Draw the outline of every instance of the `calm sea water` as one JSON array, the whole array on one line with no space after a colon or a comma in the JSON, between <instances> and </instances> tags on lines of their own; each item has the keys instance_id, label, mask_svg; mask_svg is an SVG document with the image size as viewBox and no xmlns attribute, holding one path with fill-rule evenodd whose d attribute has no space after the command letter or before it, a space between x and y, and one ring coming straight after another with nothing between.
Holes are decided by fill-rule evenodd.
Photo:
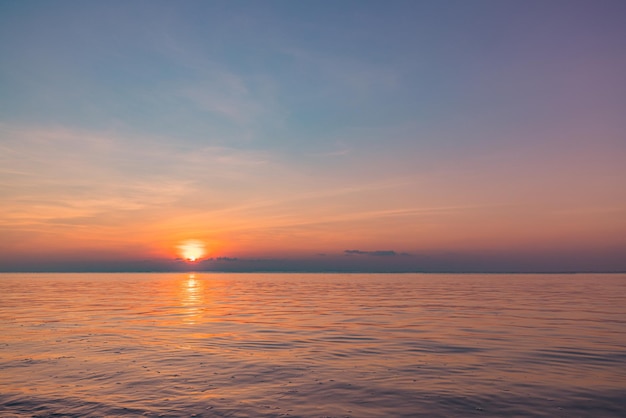
<instances>
[{"instance_id":1,"label":"calm sea water","mask_svg":"<svg viewBox=\"0 0 626 418\"><path fill-rule=\"evenodd\" d=\"M100 417L104 416L229 417L435 417L496 416L557 417L626 417L626 275L431 275L409 274L4 274L0 275L0 417L27 416Z\"/></svg>"}]
</instances>

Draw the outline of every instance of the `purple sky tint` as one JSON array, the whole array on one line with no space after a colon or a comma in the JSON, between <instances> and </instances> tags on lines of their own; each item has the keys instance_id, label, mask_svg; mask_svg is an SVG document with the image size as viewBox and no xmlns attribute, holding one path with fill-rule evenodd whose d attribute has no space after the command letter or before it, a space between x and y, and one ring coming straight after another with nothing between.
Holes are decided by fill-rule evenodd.
<instances>
[{"instance_id":1,"label":"purple sky tint","mask_svg":"<svg viewBox=\"0 0 626 418\"><path fill-rule=\"evenodd\" d=\"M0 270L116 270L202 268L231 270L626 271L626 24L626 4L622 1L375 1L310 2L198 1L33 1L0 3ZM193 265L183 263L180 248L190 239L204 244L206 261Z\"/></svg>"}]
</instances>

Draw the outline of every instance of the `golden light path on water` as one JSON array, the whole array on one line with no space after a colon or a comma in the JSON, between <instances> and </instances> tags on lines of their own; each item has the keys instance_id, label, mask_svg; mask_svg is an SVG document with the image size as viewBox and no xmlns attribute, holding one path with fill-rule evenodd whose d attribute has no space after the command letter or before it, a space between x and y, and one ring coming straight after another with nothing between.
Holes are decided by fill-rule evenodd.
<instances>
[{"instance_id":1,"label":"golden light path on water","mask_svg":"<svg viewBox=\"0 0 626 418\"><path fill-rule=\"evenodd\" d=\"M144 273L140 274L0 274L0 417L29 416L268 417L413 417L417 416L626 417L626 274L616 275L275 274Z\"/></svg>"},{"instance_id":2,"label":"golden light path on water","mask_svg":"<svg viewBox=\"0 0 626 418\"><path fill-rule=\"evenodd\" d=\"M184 321L189 324L194 324L200 315L205 304L205 300L204 281L196 279L196 274L192 273L187 275L187 280L181 282L181 301L180 299L181 306L185 308L185 317Z\"/></svg>"}]
</instances>

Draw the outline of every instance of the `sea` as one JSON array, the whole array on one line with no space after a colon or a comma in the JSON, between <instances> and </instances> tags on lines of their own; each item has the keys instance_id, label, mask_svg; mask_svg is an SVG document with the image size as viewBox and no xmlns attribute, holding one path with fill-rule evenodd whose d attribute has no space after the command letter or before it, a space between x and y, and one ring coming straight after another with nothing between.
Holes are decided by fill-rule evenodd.
<instances>
[{"instance_id":1,"label":"sea","mask_svg":"<svg viewBox=\"0 0 626 418\"><path fill-rule=\"evenodd\" d=\"M572 417L626 417L626 274L452 274L120 273L26 274L0 273L0 417Z\"/></svg>"}]
</instances>

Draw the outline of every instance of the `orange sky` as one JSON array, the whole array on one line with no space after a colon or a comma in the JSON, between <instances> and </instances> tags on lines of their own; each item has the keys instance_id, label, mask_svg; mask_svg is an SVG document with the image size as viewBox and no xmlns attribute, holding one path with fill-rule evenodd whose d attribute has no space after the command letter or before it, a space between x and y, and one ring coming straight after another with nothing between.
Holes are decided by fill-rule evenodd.
<instances>
[{"instance_id":1,"label":"orange sky","mask_svg":"<svg viewBox=\"0 0 626 418\"><path fill-rule=\"evenodd\" d=\"M243 11L226 7L215 13L202 3L173 15L159 5L143 20L127 22L125 9L101 4L84 8L71 20L45 3L27 10L18 5L7 7L0 20L0 53L7 67L0 74L0 85L8 86L0 106L0 270L180 269L181 245L188 240L200 241L207 251L197 268L240 269L366 270L371 269L445 271L626 270L626 125L623 118L625 58L624 28L614 11L591 4L564 10L550 6L480 5L456 11L433 5L429 15L409 3L394 11L372 3L357 15L348 4L332 10L322 5L310 19L279 7ZM196 24L194 14L228 22L249 22L234 33L229 25ZM342 25L327 24L324 16L343 15Z\"/></svg>"}]
</instances>

